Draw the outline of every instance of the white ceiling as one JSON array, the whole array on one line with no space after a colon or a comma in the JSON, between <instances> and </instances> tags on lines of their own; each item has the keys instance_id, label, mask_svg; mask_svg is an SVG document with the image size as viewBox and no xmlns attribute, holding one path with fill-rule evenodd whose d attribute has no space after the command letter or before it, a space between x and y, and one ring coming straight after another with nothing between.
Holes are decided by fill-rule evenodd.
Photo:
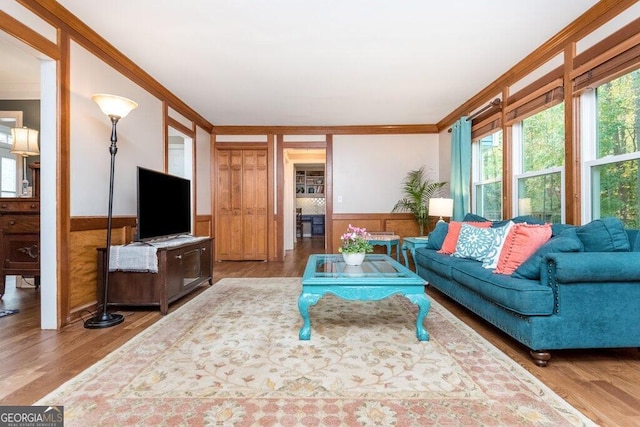
<instances>
[{"instance_id":1,"label":"white ceiling","mask_svg":"<svg viewBox=\"0 0 640 427\"><path fill-rule=\"evenodd\" d=\"M453 0L443 1L407 0L403 1L343 0L187 0L110 0L107 6L101 2L81 0L57 0L214 125L327 125L435 124L465 102L554 35L594 4L597 0Z\"/></svg>"}]
</instances>

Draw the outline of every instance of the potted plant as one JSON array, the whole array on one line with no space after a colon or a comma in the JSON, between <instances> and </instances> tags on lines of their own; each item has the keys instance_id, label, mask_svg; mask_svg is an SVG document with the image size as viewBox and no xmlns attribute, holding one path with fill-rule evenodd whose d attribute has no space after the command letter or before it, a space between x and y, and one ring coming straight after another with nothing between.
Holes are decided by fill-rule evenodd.
<instances>
[{"instance_id":1,"label":"potted plant","mask_svg":"<svg viewBox=\"0 0 640 427\"><path fill-rule=\"evenodd\" d=\"M358 266L364 261L365 254L373 251L373 247L369 240L372 236L363 228L355 227L350 224L349 225L346 233L341 236L341 245L338 249L338 252L342 253L344 261L348 265Z\"/></svg>"},{"instance_id":2,"label":"potted plant","mask_svg":"<svg viewBox=\"0 0 640 427\"><path fill-rule=\"evenodd\" d=\"M419 227L420 235L424 235L424 230L428 220L428 213L429 199L434 196L440 193L446 182L436 182L432 181L427 177L425 177L425 167L423 166L419 169L408 172L403 182L402 190L403 194L403 198L397 202L392 211L393 212L411 212L415 217Z\"/></svg>"}]
</instances>

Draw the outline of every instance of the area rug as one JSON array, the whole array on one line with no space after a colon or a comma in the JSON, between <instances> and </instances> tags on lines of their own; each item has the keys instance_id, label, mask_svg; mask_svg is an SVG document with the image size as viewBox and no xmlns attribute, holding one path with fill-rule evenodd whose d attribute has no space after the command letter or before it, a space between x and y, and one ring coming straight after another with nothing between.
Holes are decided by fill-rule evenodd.
<instances>
[{"instance_id":1,"label":"area rug","mask_svg":"<svg viewBox=\"0 0 640 427\"><path fill-rule=\"evenodd\" d=\"M19 313L19 309L0 309L0 318L8 316Z\"/></svg>"},{"instance_id":2,"label":"area rug","mask_svg":"<svg viewBox=\"0 0 640 427\"><path fill-rule=\"evenodd\" d=\"M328 295L310 308L311 340L299 341L298 334L302 321L298 311L297 300L301 286L299 278L223 279L191 301L159 321L102 360L36 403L40 405L64 405L65 426L107 425L340 426L408 426L451 425L514 426L518 425L573 426L594 424L517 364L433 301L425 325L430 334L430 341L420 342L415 337L416 307L403 297L395 296L379 301L347 301Z\"/></svg>"}]
</instances>

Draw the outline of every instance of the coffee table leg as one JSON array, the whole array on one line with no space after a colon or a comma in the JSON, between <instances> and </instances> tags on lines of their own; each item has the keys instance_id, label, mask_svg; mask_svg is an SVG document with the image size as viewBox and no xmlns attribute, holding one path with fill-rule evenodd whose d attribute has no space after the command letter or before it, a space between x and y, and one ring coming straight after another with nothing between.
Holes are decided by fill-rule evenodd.
<instances>
[{"instance_id":1,"label":"coffee table leg","mask_svg":"<svg viewBox=\"0 0 640 427\"><path fill-rule=\"evenodd\" d=\"M298 305L300 313L303 319L303 325L299 332L299 340L310 340L311 325L309 315L309 307L317 303L321 296L317 294L309 294L301 293L298 300Z\"/></svg>"},{"instance_id":2,"label":"coffee table leg","mask_svg":"<svg viewBox=\"0 0 640 427\"><path fill-rule=\"evenodd\" d=\"M423 323L426 316L429 310L430 306L430 300L423 294L410 294L404 296L412 302L418 306L419 310L416 322L416 335L419 341L429 341L429 334L425 329Z\"/></svg>"}]
</instances>

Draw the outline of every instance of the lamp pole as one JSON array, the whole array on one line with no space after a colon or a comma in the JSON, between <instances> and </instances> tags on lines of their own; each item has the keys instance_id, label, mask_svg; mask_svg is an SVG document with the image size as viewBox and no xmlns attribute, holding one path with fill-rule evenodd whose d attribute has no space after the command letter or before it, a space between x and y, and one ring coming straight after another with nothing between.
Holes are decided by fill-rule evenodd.
<instances>
[{"instance_id":1,"label":"lamp pole","mask_svg":"<svg viewBox=\"0 0 640 427\"><path fill-rule=\"evenodd\" d=\"M110 172L107 226L106 246L103 269L103 300L101 312L84 322L84 327L91 329L105 328L117 325L124 321L124 316L116 313L109 313L107 309L108 303L108 289L111 243L113 208L114 177L115 173L115 158L117 151L117 133L116 129L118 121L123 117L127 115L129 111L137 107L136 103L127 99L110 95L94 95L93 98L100 106L104 113L108 115L112 124L110 151ZM118 113L111 112L114 108Z\"/></svg>"}]
</instances>

